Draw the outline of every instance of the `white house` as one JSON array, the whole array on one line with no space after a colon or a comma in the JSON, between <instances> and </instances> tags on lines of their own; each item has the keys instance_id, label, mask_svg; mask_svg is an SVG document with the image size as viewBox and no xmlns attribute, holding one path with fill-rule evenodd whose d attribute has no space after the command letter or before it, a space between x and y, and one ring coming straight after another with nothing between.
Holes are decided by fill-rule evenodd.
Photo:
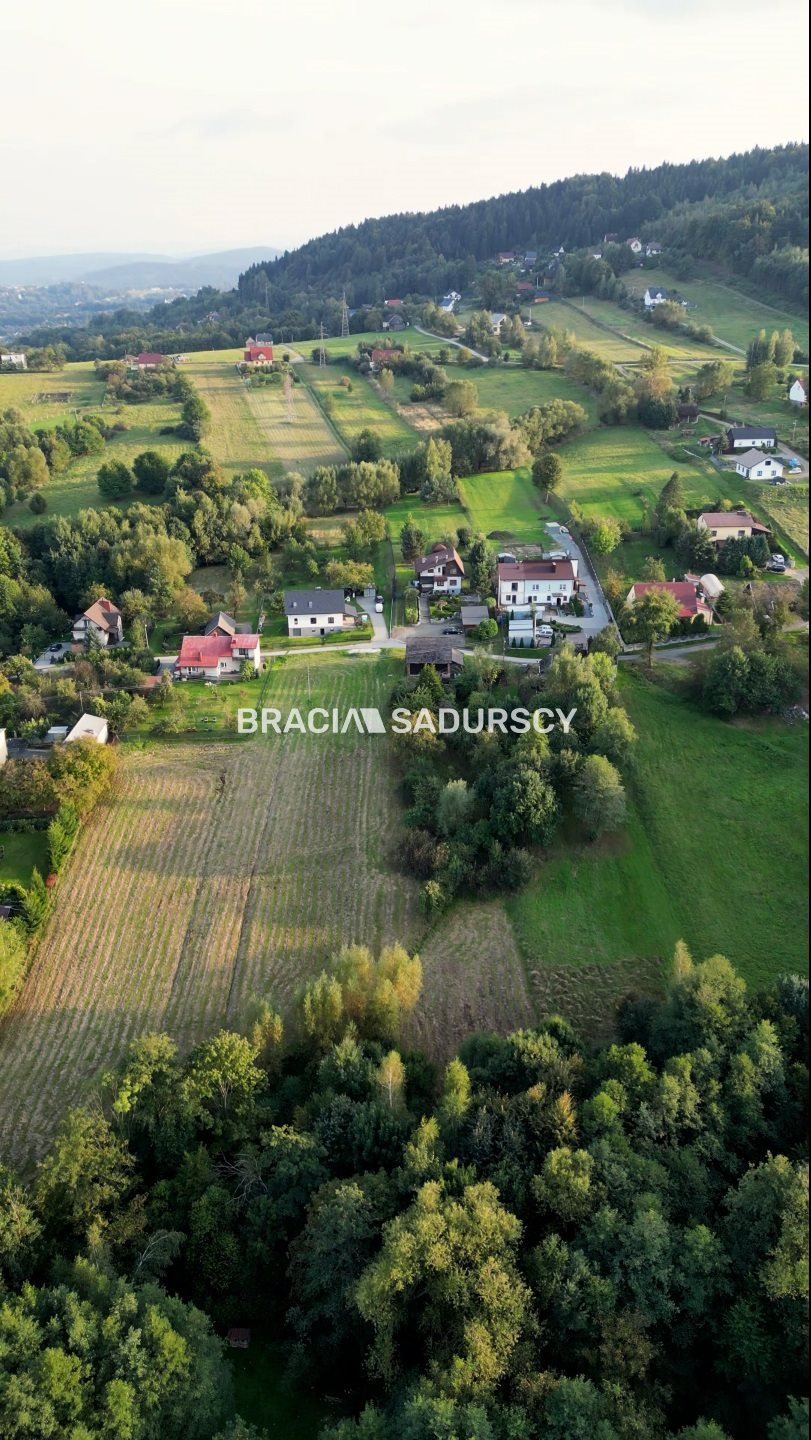
<instances>
[{"instance_id":1,"label":"white house","mask_svg":"<svg viewBox=\"0 0 811 1440\"><path fill-rule=\"evenodd\" d=\"M662 248L660 244L654 241L646 243L645 250L646 257L650 258L658 256L661 252Z\"/></svg>"},{"instance_id":2,"label":"white house","mask_svg":"<svg viewBox=\"0 0 811 1440\"><path fill-rule=\"evenodd\" d=\"M742 539L760 535L766 536L770 533L768 528L759 523L749 512L741 511L703 512L696 521L697 530L706 532L715 545L731 539Z\"/></svg>"},{"instance_id":3,"label":"white house","mask_svg":"<svg viewBox=\"0 0 811 1440\"><path fill-rule=\"evenodd\" d=\"M665 288L660 286L648 286L645 291L644 298L645 307L649 309L664 303L678 303L672 292Z\"/></svg>"},{"instance_id":4,"label":"white house","mask_svg":"<svg viewBox=\"0 0 811 1440\"><path fill-rule=\"evenodd\" d=\"M65 737L65 744L80 740L92 740L99 744L107 744L108 736L108 723L106 719L89 713L84 713Z\"/></svg>"},{"instance_id":5,"label":"white house","mask_svg":"<svg viewBox=\"0 0 811 1440\"><path fill-rule=\"evenodd\" d=\"M805 383L801 377L797 377L793 382L789 389L788 396L790 402L801 407L809 402Z\"/></svg>"},{"instance_id":6,"label":"white house","mask_svg":"<svg viewBox=\"0 0 811 1440\"><path fill-rule=\"evenodd\" d=\"M464 564L456 549L438 541L427 555L417 558L414 563L415 574L419 590L431 590L434 594L445 595L455 595L460 594L465 573Z\"/></svg>"},{"instance_id":7,"label":"white house","mask_svg":"<svg viewBox=\"0 0 811 1440\"><path fill-rule=\"evenodd\" d=\"M740 426L728 429L727 434L728 447L729 451L772 448L776 445L777 434L774 428L766 426Z\"/></svg>"},{"instance_id":8,"label":"white house","mask_svg":"<svg viewBox=\"0 0 811 1440\"><path fill-rule=\"evenodd\" d=\"M751 480L764 480L771 481L782 477L784 468L782 463L770 455L763 454L760 450L752 449L736 457L735 468L737 473Z\"/></svg>"},{"instance_id":9,"label":"white house","mask_svg":"<svg viewBox=\"0 0 811 1440\"><path fill-rule=\"evenodd\" d=\"M537 606L561 607L569 603L577 588L577 559L555 560L548 559L513 562L502 562L498 564L497 596L499 608L507 612Z\"/></svg>"},{"instance_id":10,"label":"white house","mask_svg":"<svg viewBox=\"0 0 811 1440\"><path fill-rule=\"evenodd\" d=\"M0 731L0 766L5 765L8 755L6 731L3 727Z\"/></svg>"},{"instance_id":11,"label":"white house","mask_svg":"<svg viewBox=\"0 0 811 1440\"><path fill-rule=\"evenodd\" d=\"M243 663L248 662L252 664L255 672L261 671L260 638L257 634L220 635L214 633L204 636L185 636L182 641L180 653L174 669L179 678L214 679L239 673Z\"/></svg>"},{"instance_id":12,"label":"white house","mask_svg":"<svg viewBox=\"0 0 811 1440\"><path fill-rule=\"evenodd\" d=\"M284 609L288 624L288 636L301 637L305 635L324 636L343 631L346 616L354 618L347 608L343 589L315 589L311 590L293 590L284 592Z\"/></svg>"},{"instance_id":13,"label":"white house","mask_svg":"<svg viewBox=\"0 0 811 1440\"><path fill-rule=\"evenodd\" d=\"M491 312L490 319L493 334L498 335L504 322L507 318L506 313L500 312Z\"/></svg>"},{"instance_id":14,"label":"white house","mask_svg":"<svg viewBox=\"0 0 811 1440\"><path fill-rule=\"evenodd\" d=\"M120 610L105 597L101 597L84 612L75 618L72 630L73 639L88 644L94 642L104 646L120 643L123 638L123 618Z\"/></svg>"},{"instance_id":15,"label":"white house","mask_svg":"<svg viewBox=\"0 0 811 1440\"><path fill-rule=\"evenodd\" d=\"M17 370L26 370L27 364L25 353L21 352L0 352L0 368L9 368Z\"/></svg>"}]
</instances>

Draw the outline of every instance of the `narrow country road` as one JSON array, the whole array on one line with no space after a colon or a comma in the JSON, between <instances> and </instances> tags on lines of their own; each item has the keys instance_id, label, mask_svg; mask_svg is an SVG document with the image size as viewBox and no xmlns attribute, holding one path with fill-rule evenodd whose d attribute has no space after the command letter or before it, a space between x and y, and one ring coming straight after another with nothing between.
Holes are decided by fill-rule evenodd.
<instances>
[{"instance_id":1,"label":"narrow country road","mask_svg":"<svg viewBox=\"0 0 811 1440\"><path fill-rule=\"evenodd\" d=\"M456 348L468 350L470 354L485 363L489 363L489 357L477 351L470 346L449 337L441 336L429 331L415 324L412 328L419 333L428 337L436 340L441 344L446 344Z\"/></svg>"}]
</instances>

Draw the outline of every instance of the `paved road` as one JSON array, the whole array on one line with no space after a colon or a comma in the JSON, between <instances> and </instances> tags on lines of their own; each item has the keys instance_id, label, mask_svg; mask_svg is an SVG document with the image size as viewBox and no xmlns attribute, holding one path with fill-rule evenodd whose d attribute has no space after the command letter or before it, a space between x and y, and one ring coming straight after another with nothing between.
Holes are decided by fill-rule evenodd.
<instances>
[{"instance_id":1,"label":"paved road","mask_svg":"<svg viewBox=\"0 0 811 1440\"><path fill-rule=\"evenodd\" d=\"M464 343L453 339L449 337L441 336L427 330L417 325L413 325L413 329L426 336L433 338L443 345L449 345L455 348L465 349L472 355L485 363L489 363L489 357L477 351L470 346Z\"/></svg>"},{"instance_id":2,"label":"paved road","mask_svg":"<svg viewBox=\"0 0 811 1440\"><path fill-rule=\"evenodd\" d=\"M367 602L362 599L357 599L356 604L361 611L366 614L372 624L374 641L381 643L388 642L389 634L386 624L384 614L375 612L374 602Z\"/></svg>"}]
</instances>

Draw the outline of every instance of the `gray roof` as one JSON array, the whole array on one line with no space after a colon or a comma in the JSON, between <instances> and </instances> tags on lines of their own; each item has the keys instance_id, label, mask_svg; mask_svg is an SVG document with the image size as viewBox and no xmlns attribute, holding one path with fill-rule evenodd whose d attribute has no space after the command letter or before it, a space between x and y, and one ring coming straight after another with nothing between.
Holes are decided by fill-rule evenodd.
<instances>
[{"instance_id":1,"label":"gray roof","mask_svg":"<svg viewBox=\"0 0 811 1440\"><path fill-rule=\"evenodd\" d=\"M775 428L766 426L741 426L728 428L727 434L737 439L749 439L768 438L774 440L777 438L777 433Z\"/></svg>"},{"instance_id":2,"label":"gray roof","mask_svg":"<svg viewBox=\"0 0 811 1440\"><path fill-rule=\"evenodd\" d=\"M474 604L475 605L463 605L461 612L461 617L464 625L474 626L484 620L489 618L489 610L487 606Z\"/></svg>"},{"instance_id":3,"label":"gray roof","mask_svg":"<svg viewBox=\"0 0 811 1440\"><path fill-rule=\"evenodd\" d=\"M649 293L653 296L659 296L665 299L669 299L671 295L670 291L663 286L647 286L648 293Z\"/></svg>"},{"instance_id":4,"label":"gray roof","mask_svg":"<svg viewBox=\"0 0 811 1440\"><path fill-rule=\"evenodd\" d=\"M406 659L408 663L438 664L445 665L452 663L462 665L464 660L464 655L462 650L454 646L453 641L450 637L436 636L438 637L409 637L406 642Z\"/></svg>"},{"instance_id":5,"label":"gray roof","mask_svg":"<svg viewBox=\"0 0 811 1440\"><path fill-rule=\"evenodd\" d=\"M295 617L300 615L315 614L344 613L345 607L345 598L343 589L310 589L284 591L284 607L285 615Z\"/></svg>"},{"instance_id":6,"label":"gray roof","mask_svg":"<svg viewBox=\"0 0 811 1440\"><path fill-rule=\"evenodd\" d=\"M210 635L215 629L220 629L227 633L232 635L236 634L237 628L236 620L227 612L219 611L211 615L205 626L203 633L206 636Z\"/></svg>"},{"instance_id":7,"label":"gray roof","mask_svg":"<svg viewBox=\"0 0 811 1440\"><path fill-rule=\"evenodd\" d=\"M782 471L783 465L771 455L765 455L760 449L753 449L737 456L735 460L736 465L745 469L752 469L757 465L765 464Z\"/></svg>"}]
</instances>

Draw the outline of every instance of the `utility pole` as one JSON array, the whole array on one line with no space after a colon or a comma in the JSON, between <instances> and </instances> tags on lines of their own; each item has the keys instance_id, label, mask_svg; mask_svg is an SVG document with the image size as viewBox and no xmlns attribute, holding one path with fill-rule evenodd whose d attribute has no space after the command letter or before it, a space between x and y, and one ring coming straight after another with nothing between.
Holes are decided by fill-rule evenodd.
<instances>
[{"instance_id":1,"label":"utility pole","mask_svg":"<svg viewBox=\"0 0 811 1440\"><path fill-rule=\"evenodd\" d=\"M327 362L324 341L325 340L323 320L320 326L319 368L324 368Z\"/></svg>"},{"instance_id":2,"label":"utility pole","mask_svg":"<svg viewBox=\"0 0 811 1440\"><path fill-rule=\"evenodd\" d=\"M350 332L349 323L350 319L345 290L342 297L341 326L341 338L348 338Z\"/></svg>"}]
</instances>

